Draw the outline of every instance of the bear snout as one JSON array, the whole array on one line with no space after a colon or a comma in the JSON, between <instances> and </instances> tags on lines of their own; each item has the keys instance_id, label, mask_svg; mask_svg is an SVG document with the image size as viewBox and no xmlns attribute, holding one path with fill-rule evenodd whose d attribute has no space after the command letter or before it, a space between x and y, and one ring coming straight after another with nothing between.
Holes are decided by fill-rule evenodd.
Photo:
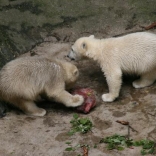
<instances>
[{"instance_id":1,"label":"bear snout","mask_svg":"<svg viewBox=\"0 0 156 156\"><path fill-rule=\"evenodd\" d=\"M70 57L70 52L67 56L67 58L69 58L71 60L75 60L75 58L71 56Z\"/></svg>"}]
</instances>

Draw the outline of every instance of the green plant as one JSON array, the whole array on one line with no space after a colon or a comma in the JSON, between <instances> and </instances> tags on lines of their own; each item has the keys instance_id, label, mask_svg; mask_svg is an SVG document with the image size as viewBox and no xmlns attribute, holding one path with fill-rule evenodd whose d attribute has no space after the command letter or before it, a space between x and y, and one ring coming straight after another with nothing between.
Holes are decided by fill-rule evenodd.
<instances>
[{"instance_id":1,"label":"green plant","mask_svg":"<svg viewBox=\"0 0 156 156\"><path fill-rule=\"evenodd\" d=\"M72 142L67 142L65 143L69 146L64 150L67 151L74 151L78 149L79 148L83 148L84 151L84 149L87 150L87 153L90 147L88 144L77 144L76 146L72 146L71 143ZM77 156L81 156L79 153Z\"/></svg>"},{"instance_id":2,"label":"green plant","mask_svg":"<svg viewBox=\"0 0 156 156\"><path fill-rule=\"evenodd\" d=\"M67 151L75 151L76 149L81 147L81 145L79 144L75 146L73 146L72 147L71 142L67 142L65 143L69 146L64 150Z\"/></svg>"},{"instance_id":3,"label":"green plant","mask_svg":"<svg viewBox=\"0 0 156 156\"><path fill-rule=\"evenodd\" d=\"M100 143L106 143L107 145L107 149L111 150L115 149L119 150L123 150L125 147L138 146L142 146L141 154L144 155L149 154L153 154L155 150L155 142L150 140L142 139L144 140L134 141L131 139L126 138L126 137L121 135L115 134L115 135L104 138L100 140Z\"/></svg>"},{"instance_id":4,"label":"green plant","mask_svg":"<svg viewBox=\"0 0 156 156\"><path fill-rule=\"evenodd\" d=\"M112 149L123 150L125 146L126 147L129 147L133 145L133 144L132 140L127 139L125 136L120 136L122 135L115 134L115 135L101 139L100 142L100 143L104 143L108 144L107 147L107 149L112 150Z\"/></svg>"},{"instance_id":5,"label":"green plant","mask_svg":"<svg viewBox=\"0 0 156 156\"><path fill-rule=\"evenodd\" d=\"M133 142L133 146L142 146L141 154L144 155L149 154L153 154L155 149L155 142L150 140L143 139L143 140Z\"/></svg>"},{"instance_id":6,"label":"green plant","mask_svg":"<svg viewBox=\"0 0 156 156\"><path fill-rule=\"evenodd\" d=\"M77 132L84 133L86 133L91 130L91 129L93 125L91 121L87 118L79 118L78 114L74 114L73 117L73 118L70 122L72 126L72 129L67 133L70 135L72 135Z\"/></svg>"}]
</instances>

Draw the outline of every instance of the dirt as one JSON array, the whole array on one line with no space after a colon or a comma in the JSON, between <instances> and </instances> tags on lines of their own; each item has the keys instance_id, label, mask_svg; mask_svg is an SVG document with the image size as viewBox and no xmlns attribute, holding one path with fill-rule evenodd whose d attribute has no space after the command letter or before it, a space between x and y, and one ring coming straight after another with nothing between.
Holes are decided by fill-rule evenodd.
<instances>
[{"instance_id":1,"label":"dirt","mask_svg":"<svg viewBox=\"0 0 156 156\"><path fill-rule=\"evenodd\" d=\"M38 104L40 107L44 107L47 111L47 114L43 117L37 117L27 116L18 110L14 109L7 113L7 116L1 119L0 130L1 128L0 137L1 138L0 145L0 155L7 156L24 156L28 155L50 156L75 156L82 153L82 149L80 148L73 152L65 151L67 147L66 141L70 141L73 146L79 144L86 144L90 145L89 156L119 156L117 155L129 156L133 155L140 156L140 148L130 149L126 149L123 151L108 151L104 144L99 144L100 139L107 136L115 134L127 135L128 133L127 127L116 122L116 120L123 120L128 121L133 128L130 133L130 137L134 139L143 139L147 138L152 140L156 140L156 126L155 122L156 114L155 112L156 108L155 100L156 102L156 84L142 89L134 89L132 86L132 81L137 78L129 76L123 76L123 84L119 98L115 102L109 103L103 102L101 98L102 93L108 92L107 83L99 66L94 62L90 60L79 62L71 61L80 69L80 75L79 79L74 87L78 86L83 87L89 87L95 90L97 98L97 106L88 114L78 114L82 117L88 117L93 123L93 128L91 132L82 135L78 133L72 136L67 134L71 128L70 122L73 117L74 109L67 108L59 104L55 103L45 102ZM72 43L57 43L52 41L43 43L33 49L25 55L30 55L32 52L39 55L47 54L51 57L54 56L61 59L68 59L65 57L68 52ZM93 148L95 144L97 144L97 148Z\"/></svg>"},{"instance_id":2,"label":"dirt","mask_svg":"<svg viewBox=\"0 0 156 156\"><path fill-rule=\"evenodd\" d=\"M6 117L0 119L0 156L75 156L82 155L82 149L79 148L74 151L64 151L68 147L66 141L71 142L73 146L80 144L88 144L90 147L88 156L140 156L140 148L136 148L132 149L128 148L122 151L115 151L117 150L107 151L105 144L98 144L101 138L115 134L127 135L128 131L127 127L116 122L116 120L124 120L129 122L132 128L130 132L130 138L137 139L146 139L156 140L156 90L156 83L149 87L141 89L136 89L132 87L132 81L138 77L128 76L124 76L121 90L119 98L115 101L111 103L102 102L101 95L108 92L108 87L104 76L99 66L94 62L90 60L86 60L81 62L76 62L72 61L78 68L80 72L80 76L75 86L86 87L92 88L96 92L97 100L97 106L88 114L79 114L80 117L88 117L93 123L93 127L92 131L86 134L81 134L77 133L72 136L67 135L71 128L70 122L75 112L74 109L67 108L60 104L47 102L37 104L46 109L48 113L43 117L36 117L28 116L16 109L11 108L10 112L7 113ZM41 55L48 54L50 58L54 56L59 58L64 59L74 41L81 36L88 36L92 34L99 38L108 37L137 30L141 30L140 25L146 26L154 21L155 17L155 8L154 1L144 1L129 0L123 3L122 0L115 2L112 0L104 2L100 0L95 1L91 1L82 0L77 3L64 0L59 2L55 0L53 6L50 0L44 1L37 0L32 2L23 0L2 0L0 7L0 12L2 24L0 24L0 40L2 43L0 50L0 67L19 53L29 52L23 55ZM5 58L6 52L9 53L11 51L12 56ZM98 148L93 148L96 143ZM154 29L151 31L156 33ZM13 17L9 15L14 15Z\"/></svg>"}]
</instances>

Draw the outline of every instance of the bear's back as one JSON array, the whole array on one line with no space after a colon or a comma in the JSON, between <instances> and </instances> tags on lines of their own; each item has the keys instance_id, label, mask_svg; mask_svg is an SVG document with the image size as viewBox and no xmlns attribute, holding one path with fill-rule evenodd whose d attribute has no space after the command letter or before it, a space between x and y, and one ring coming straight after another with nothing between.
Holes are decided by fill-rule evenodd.
<instances>
[{"instance_id":1,"label":"bear's back","mask_svg":"<svg viewBox=\"0 0 156 156\"><path fill-rule=\"evenodd\" d=\"M118 44L115 45L118 45L118 53L117 51L118 56L116 55L118 58L122 68L123 69L126 71L131 71L133 74L134 70L136 73L142 73L145 71L153 69L151 68L156 68L156 35L151 33L143 32L140 32L131 34L121 37L117 38Z\"/></svg>"},{"instance_id":2,"label":"bear's back","mask_svg":"<svg viewBox=\"0 0 156 156\"><path fill-rule=\"evenodd\" d=\"M62 72L59 72L60 68L60 66L54 61L49 61L46 59L42 57L20 57L22 58L18 58L8 63L4 66L0 72L0 92L4 94L4 93L9 94L9 93L12 94L14 93L19 95L21 91L26 93L27 94L30 92L31 95L33 95L32 91L38 91L42 90L46 82L49 81L52 83L56 81L57 77L61 77L58 75ZM12 91L11 93L9 92Z\"/></svg>"}]
</instances>

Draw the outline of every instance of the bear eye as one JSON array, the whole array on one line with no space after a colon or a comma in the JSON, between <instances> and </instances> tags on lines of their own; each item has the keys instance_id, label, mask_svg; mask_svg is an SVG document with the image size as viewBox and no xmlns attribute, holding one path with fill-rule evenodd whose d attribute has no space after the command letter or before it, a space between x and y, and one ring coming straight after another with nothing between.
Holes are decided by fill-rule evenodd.
<instances>
[{"instance_id":1,"label":"bear eye","mask_svg":"<svg viewBox=\"0 0 156 156\"><path fill-rule=\"evenodd\" d=\"M71 48L71 51L74 52L73 48Z\"/></svg>"},{"instance_id":2,"label":"bear eye","mask_svg":"<svg viewBox=\"0 0 156 156\"><path fill-rule=\"evenodd\" d=\"M83 49L87 48L86 47L86 44L84 42L82 45Z\"/></svg>"}]
</instances>

